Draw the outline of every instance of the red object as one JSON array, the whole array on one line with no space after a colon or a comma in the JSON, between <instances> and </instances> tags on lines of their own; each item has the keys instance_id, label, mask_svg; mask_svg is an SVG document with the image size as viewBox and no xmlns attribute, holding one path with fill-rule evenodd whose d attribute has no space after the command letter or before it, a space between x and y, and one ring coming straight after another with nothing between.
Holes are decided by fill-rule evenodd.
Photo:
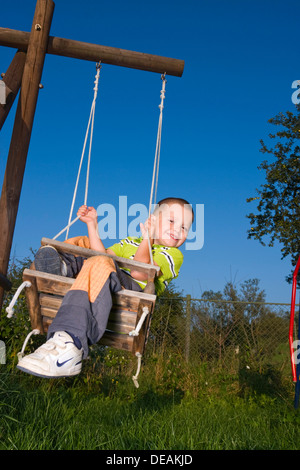
<instances>
[{"instance_id":1,"label":"red object","mask_svg":"<svg viewBox=\"0 0 300 470\"><path fill-rule=\"evenodd\" d=\"M297 285L297 277L300 266L300 256L299 256L297 264L293 274L292 294L291 305L290 321L289 332L289 339L290 353L292 370L293 382L297 382L297 377L295 360L293 344L294 341L293 338L294 316L295 310L296 291Z\"/></svg>"}]
</instances>

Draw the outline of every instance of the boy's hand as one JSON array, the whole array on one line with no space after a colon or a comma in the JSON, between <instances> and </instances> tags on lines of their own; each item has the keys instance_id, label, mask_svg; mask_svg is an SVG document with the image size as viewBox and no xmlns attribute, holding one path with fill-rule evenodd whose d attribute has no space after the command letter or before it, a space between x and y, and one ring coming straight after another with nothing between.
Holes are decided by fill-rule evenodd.
<instances>
[{"instance_id":1,"label":"boy's hand","mask_svg":"<svg viewBox=\"0 0 300 470\"><path fill-rule=\"evenodd\" d=\"M140 226L143 238L148 238L148 235L151 241L152 240L155 238L156 221L156 217L153 215L151 215L146 221L144 224L140 223ZM149 235L148 234L149 231Z\"/></svg>"},{"instance_id":2,"label":"boy's hand","mask_svg":"<svg viewBox=\"0 0 300 470\"><path fill-rule=\"evenodd\" d=\"M86 223L87 224L94 223L96 226L97 222L97 212L95 208L86 206L85 204L78 209L77 216L79 216L80 220Z\"/></svg>"}]
</instances>

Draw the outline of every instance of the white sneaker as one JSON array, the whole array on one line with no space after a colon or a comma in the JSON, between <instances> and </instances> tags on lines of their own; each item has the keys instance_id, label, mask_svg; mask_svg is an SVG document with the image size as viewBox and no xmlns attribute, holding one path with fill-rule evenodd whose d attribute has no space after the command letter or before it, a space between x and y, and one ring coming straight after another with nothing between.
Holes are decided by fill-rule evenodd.
<instances>
[{"instance_id":1,"label":"white sneaker","mask_svg":"<svg viewBox=\"0 0 300 470\"><path fill-rule=\"evenodd\" d=\"M81 370L82 364L83 349L78 349L70 335L63 331L55 333L45 344L40 347L33 353L23 357L19 361L17 368L24 372L40 377L53 378L72 376L79 374Z\"/></svg>"}]
</instances>

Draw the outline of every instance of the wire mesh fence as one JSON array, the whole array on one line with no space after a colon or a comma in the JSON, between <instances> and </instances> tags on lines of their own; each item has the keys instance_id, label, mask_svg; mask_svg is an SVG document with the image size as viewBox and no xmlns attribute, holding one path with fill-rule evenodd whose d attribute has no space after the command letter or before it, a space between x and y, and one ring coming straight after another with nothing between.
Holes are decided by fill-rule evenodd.
<instances>
[{"instance_id":1,"label":"wire mesh fence","mask_svg":"<svg viewBox=\"0 0 300 470\"><path fill-rule=\"evenodd\" d=\"M186 297L170 298L163 298L158 301L151 325L151 331L148 342L148 354L165 355L177 353L190 365L204 365L213 374L221 373L228 376L235 377L240 391L247 390L251 392L285 396L293 391L291 372L289 346L289 328L290 304L220 300L212 299L195 299L188 295Z\"/></svg>"},{"instance_id":2,"label":"wire mesh fence","mask_svg":"<svg viewBox=\"0 0 300 470\"><path fill-rule=\"evenodd\" d=\"M294 388L291 371L289 344L290 304L258 302L250 302L238 300L224 300L224 298L207 298L195 299L190 296L180 297L171 292L166 296L157 299L144 356L145 365L151 367L158 361L170 364L170 374L173 378L168 385L188 389L198 380L198 389L211 381L213 393L222 384L226 393L231 391L250 395L254 393L265 394L283 398L289 401L293 398ZM0 327L1 333L9 347L12 338L21 342L30 329L25 298L22 294L17 305L17 318L13 321L6 320L5 309L9 301L10 295L5 299ZM126 373L128 360L123 353L118 355L108 353L102 366L104 374L116 375L116 367L119 373ZM178 366L181 370L179 380L174 371L178 371ZM299 331L296 324L293 331ZM121 368L124 361L126 367ZM191 380L188 384L187 375ZM120 356L123 362L120 365Z\"/></svg>"}]
</instances>

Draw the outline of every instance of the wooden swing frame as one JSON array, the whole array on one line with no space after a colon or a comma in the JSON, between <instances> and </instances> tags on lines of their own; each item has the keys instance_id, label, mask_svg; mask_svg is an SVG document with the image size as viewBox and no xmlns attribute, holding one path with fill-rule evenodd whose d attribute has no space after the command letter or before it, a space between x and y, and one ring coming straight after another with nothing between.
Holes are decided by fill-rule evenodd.
<instances>
[{"instance_id":1,"label":"wooden swing frame","mask_svg":"<svg viewBox=\"0 0 300 470\"><path fill-rule=\"evenodd\" d=\"M7 162L0 201L0 308L2 307L4 290L11 287L6 277L26 162L39 90L44 87L40 84L46 53L103 63L181 77L184 69L184 61L165 57L75 41L63 38L49 36L55 4L52 0L37 0L32 26L30 33L0 27L0 45L18 49L12 62L3 79L6 87L6 104L0 104L0 130L20 89L20 93ZM98 256L107 256L113 259L118 266L136 270L147 274L147 285L141 293L124 289L113 295L113 307L110 314L106 331L100 341L103 345L129 351L138 357L138 373L132 378L138 387L136 379L139 371L141 357L144 351L156 299L154 281L160 270L157 265L142 263L79 247L64 242L43 238L40 244L53 246L59 252L64 252L85 257ZM53 275L35 270L34 264L23 272L23 281L27 281L26 296L33 332L46 333L60 306L64 296L74 283L74 279Z\"/></svg>"},{"instance_id":2,"label":"wooden swing frame","mask_svg":"<svg viewBox=\"0 0 300 470\"><path fill-rule=\"evenodd\" d=\"M94 44L62 38L49 36L55 4L52 0L37 0L31 29L30 33L0 27L0 46L10 47L18 49L3 79L6 86L6 104L0 104L0 130L20 89L20 93L9 151L0 201L0 307L2 307L4 290L11 287L6 277L23 180L29 146L39 91L42 87L41 82L44 62L46 55L50 54L113 65L173 76L181 77L184 69L184 61L177 59Z\"/></svg>"}]
</instances>

